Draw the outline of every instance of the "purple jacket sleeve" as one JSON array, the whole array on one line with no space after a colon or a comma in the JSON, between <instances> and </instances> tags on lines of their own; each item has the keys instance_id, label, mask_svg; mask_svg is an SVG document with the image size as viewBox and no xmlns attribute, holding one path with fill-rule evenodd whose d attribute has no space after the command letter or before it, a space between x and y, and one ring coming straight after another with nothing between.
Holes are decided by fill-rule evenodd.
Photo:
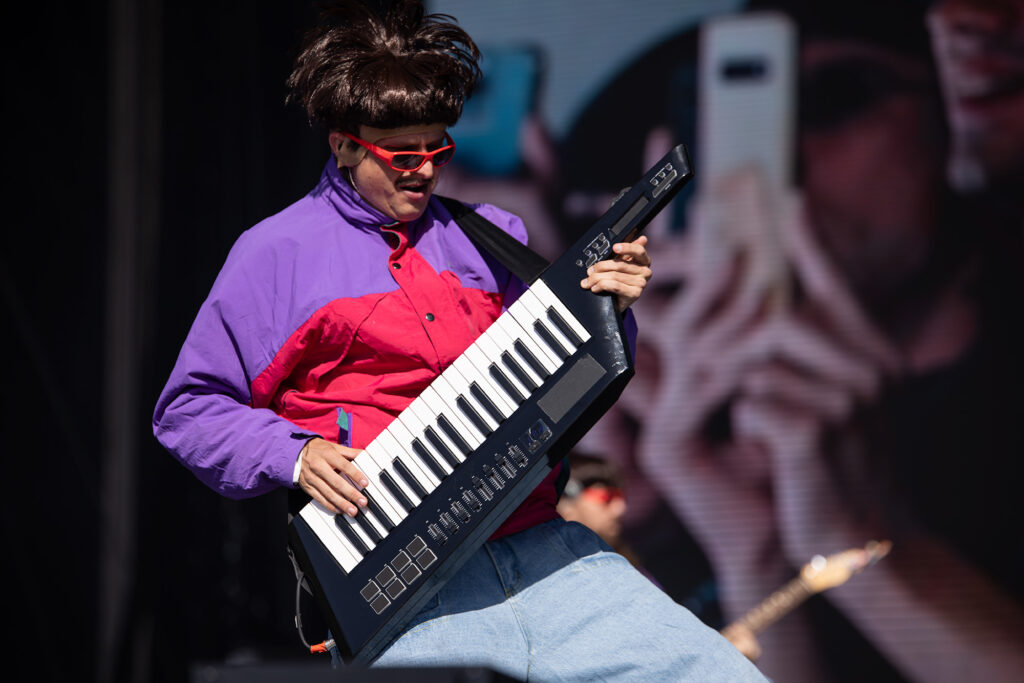
<instances>
[{"instance_id":1,"label":"purple jacket sleeve","mask_svg":"<svg viewBox=\"0 0 1024 683\"><path fill-rule=\"evenodd\" d=\"M196 317L168 381L159 398L153 417L154 434L160 443L209 487L230 498L247 498L283 485L291 486L293 470L299 452L310 435L268 409L251 408L250 381L273 355L269 288L263 285L257 271L250 264L253 260L244 235L233 248L208 297Z\"/></svg>"}]
</instances>

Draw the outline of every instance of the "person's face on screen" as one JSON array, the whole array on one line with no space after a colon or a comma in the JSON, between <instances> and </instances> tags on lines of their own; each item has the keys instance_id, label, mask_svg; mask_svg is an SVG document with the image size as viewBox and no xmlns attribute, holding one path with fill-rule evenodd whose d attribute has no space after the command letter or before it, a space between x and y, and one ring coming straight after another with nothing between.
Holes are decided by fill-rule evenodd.
<instances>
[{"instance_id":1,"label":"person's face on screen","mask_svg":"<svg viewBox=\"0 0 1024 683\"><path fill-rule=\"evenodd\" d=\"M966 190L976 190L1024 171L1024 0L940 0L930 9L928 23L954 141L950 166L950 179L956 187Z\"/></svg>"},{"instance_id":2,"label":"person's face on screen","mask_svg":"<svg viewBox=\"0 0 1024 683\"><path fill-rule=\"evenodd\" d=\"M944 162L939 111L925 63L874 46L850 41L808 41L801 53L800 157L802 181L810 222L823 246L859 293L868 298L883 296L914 272L922 262L935 218Z\"/></svg>"}]
</instances>

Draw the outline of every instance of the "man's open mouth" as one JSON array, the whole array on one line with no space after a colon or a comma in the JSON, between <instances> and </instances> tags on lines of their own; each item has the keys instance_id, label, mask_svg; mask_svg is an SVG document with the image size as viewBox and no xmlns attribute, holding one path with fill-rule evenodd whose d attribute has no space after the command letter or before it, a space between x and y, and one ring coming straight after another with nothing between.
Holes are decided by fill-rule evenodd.
<instances>
[{"instance_id":1,"label":"man's open mouth","mask_svg":"<svg viewBox=\"0 0 1024 683\"><path fill-rule=\"evenodd\" d=\"M430 184L428 181L422 181L418 182L406 182L398 185L398 189L403 192L415 194L423 194L429 192Z\"/></svg>"}]
</instances>

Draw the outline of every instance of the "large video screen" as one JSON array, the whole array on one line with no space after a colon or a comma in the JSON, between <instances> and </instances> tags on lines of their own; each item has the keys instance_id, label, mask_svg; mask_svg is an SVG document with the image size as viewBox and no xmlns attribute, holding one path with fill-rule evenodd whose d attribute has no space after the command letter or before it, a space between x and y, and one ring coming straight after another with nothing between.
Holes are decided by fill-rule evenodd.
<instances>
[{"instance_id":1,"label":"large video screen","mask_svg":"<svg viewBox=\"0 0 1024 683\"><path fill-rule=\"evenodd\" d=\"M616 405L575 448L573 473L581 478L597 460L614 471L601 505L619 502L606 537L679 602L728 637L772 679L780 681L902 681L1021 680L1024 673L1024 513L1020 489L1024 443L1022 296L1024 206L1024 1L848 2L480 2L435 0L429 9L454 15L482 47L484 80L451 133L460 147L440 190L466 200L491 202L522 215L536 251L553 258L653 162L677 143L688 145L696 178L647 229L655 276L633 310L640 329L635 376Z\"/></svg>"}]
</instances>

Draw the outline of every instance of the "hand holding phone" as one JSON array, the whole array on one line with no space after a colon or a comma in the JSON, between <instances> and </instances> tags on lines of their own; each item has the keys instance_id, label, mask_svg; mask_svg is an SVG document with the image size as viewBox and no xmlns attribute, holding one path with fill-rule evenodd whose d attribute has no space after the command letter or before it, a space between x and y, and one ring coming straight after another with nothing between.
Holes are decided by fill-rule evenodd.
<instances>
[{"instance_id":1,"label":"hand holding phone","mask_svg":"<svg viewBox=\"0 0 1024 683\"><path fill-rule=\"evenodd\" d=\"M718 251L706 257L729 257L739 250L746 252L749 274L756 286L777 302L787 300L789 278L778 237L779 220L792 193L794 157L796 54L796 29L787 16L774 12L751 12L714 17L701 26L698 60L697 166L700 170L698 204L705 235L698 237L698 249Z\"/></svg>"}]
</instances>

